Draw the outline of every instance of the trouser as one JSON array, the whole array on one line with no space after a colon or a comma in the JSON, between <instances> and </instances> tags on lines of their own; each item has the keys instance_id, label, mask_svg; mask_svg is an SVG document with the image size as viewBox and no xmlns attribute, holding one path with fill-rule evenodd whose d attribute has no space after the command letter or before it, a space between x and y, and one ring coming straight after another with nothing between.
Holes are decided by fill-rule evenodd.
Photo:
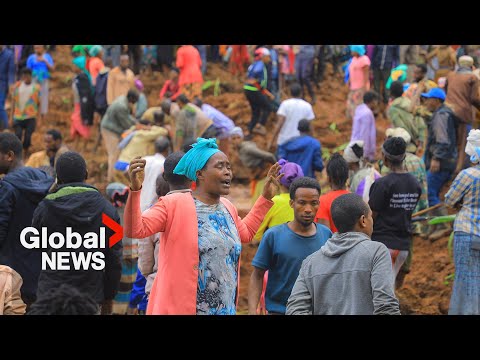
<instances>
[{"instance_id":1,"label":"trouser","mask_svg":"<svg viewBox=\"0 0 480 360\"><path fill-rule=\"evenodd\" d=\"M326 66L325 56L323 55L322 55L318 57L319 62L317 66L315 67L314 65L314 81L317 87L318 88L320 84L323 80Z\"/></svg>"},{"instance_id":2,"label":"trouser","mask_svg":"<svg viewBox=\"0 0 480 360\"><path fill-rule=\"evenodd\" d=\"M468 233L460 231L454 231L454 252L455 275L448 313L450 315L480 315L480 278L479 274L480 264L480 251L476 245L480 242L480 237L472 233Z\"/></svg>"},{"instance_id":3,"label":"trouser","mask_svg":"<svg viewBox=\"0 0 480 360\"><path fill-rule=\"evenodd\" d=\"M271 87L270 91L274 96L274 100L276 103L280 103L281 98L280 95L279 83L279 79L278 78L276 79L272 79ZM274 110L275 112L275 109Z\"/></svg>"},{"instance_id":4,"label":"trouser","mask_svg":"<svg viewBox=\"0 0 480 360\"><path fill-rule=\"evenodd\" d=\"M384 70L377 68L373 69L374 81L374 89L378 94L382 96L382 99L385 104L387 104L389 99L389 92L386 86L387 81L390 76L391 70L390 68L386 69L382 69ZM381 82L383 85L383 95L380 90Z\"/></svg>"},{"instance_id":5,"label":"trouser","mask_svg":"<svg viewBox=\"0 0 480 360\"><path fill-rule=\"evenodd\" d=\"M430 207L436 205L440 202L439 196L441 190L443 186L450 178L452 174L451 172L441 171L434 173L427 171L427 177L428 195L429 205Z\"/></svg>"},{"instance_id":6,"label":"trouser","mask_svg":"<svg viewBox=\"0 0 480 360\"><path fill-rule=\"evenodd\" d=\"M217 63L218 62L222 59L221 58L219 54L219 45L210 45L210 47L208 53L208 57L207 57L209 61Z\"/></svg>"},{"instance_id":7,"label":"trouser","mask_svg":"<svg viewBox=\"0 0 480 360\"><path fill-rule=\"evenodd\" d=\"M205 74L207 67L207 46L205 45L195 45L195 46L199 52L202 63L201 68L202 75L206 75Z\"/></svg>"},{"instance_id":8,"label":"trouser","mask_svg":"<svg viewBox=\"0 0 480 360\"><path fill-rule=\"evenodd\" d=\"M112 61L113 68L119 66L120 61L121 49L121 45L110 45L106 47L106 50L103 58L104 62L109 57Z\"/></svg>"},{"instance_id":9,"label":"trouser","mask_svg":"<svg viewBox=\"0 0 480 360\"><path fill-rule=\"evenodd\" d=\"M407 250L403 250L389 249L390 254L391 256L393 272L393 284L395 284L395 280L397 276L397 275L405 261L407 260L409 251Z\"/></svg>"},{"instance_id":10,"label":"trouser","mask_svg":"<svg viewBox=\"0 0 480 360\"><path fill-rule=\"evenodd\" d=\"M101 127L101 132L107 152L108 156L108 164L107 181L112 182L114 175L114 167L119 155L120 151L118 147L120 140L119 136L115 133L111 131Z\"/></svg>"},{"instance_id":11,"label":"trouser","mask_svg":"<svg viewBox=\"0 0 480 360\"><path fill-rule=\"evenodd\" d=\"M28 118L30 119L18 120L14 120L13 127L16 136L17 136L21 142L23 137L23 149L26 150L31 146L31 138L34 131L36 127L36 118Z\"/></svg>"},{"instance_id":12,"label":"trouser","mask_svg":"<svg viewBox=\"0 0 480 360\"><path fill-rule=\"evenodd\" d=\"M249 123L248 128L251 132L258 122L265 127L266 122L271 111L271 105L266 95L262 94L260 91L256 91L244 90L248 101L251 107L252 117L250 124Z\"/></svg>"},{"instance_id":13,"label":"trouser","mask_svg":"<svg viewBox=\"0 0 480 360\"><path fill-rule=\"evenodd\" d=\"M0 131L8 128L8 117L7 113L5 109L5 103L8 95L6 91L2 90L0 90Z\"/></svg>"},{"instance_id":14,"label":"trouser","mask_svg":"<svg viewBox=\"0 0 480 360\"><path fill-rule=\"evenodd\" d=\"M128 55L130 56L130 60L132 65L132 69L135 75L138 75L140 72L140 68L142 56L142 50L140 45L128 45Z\"/></svg>"},{"instance_id":15,"label":"trouser","mask_svg":"<svg viewBox=\"0 0 480 360\"><path fill-rule=\"evenodd\" d=\"M40 83L35 79L34 79L33 83L39 84L41 88L40 91L40 114L45 116L48 112L49 98L49 81L48 79L44 79L42 83Z\"/></svg>"},{"instance_id":16,"label":"trouser","mask_svg":"<svg viewBox=\"0 0 480 360\"><path fill-rule=\"evenodd\" d=\"M314 57L300 57L296 59L295 65L297 78L302 88L302 97L304 97L304 93L303 89L305 85L306 86L310 96L311 96L312 100L315 98L311 82L312 82L312 73L313 67Z\"/></svg>"}]
</instances>

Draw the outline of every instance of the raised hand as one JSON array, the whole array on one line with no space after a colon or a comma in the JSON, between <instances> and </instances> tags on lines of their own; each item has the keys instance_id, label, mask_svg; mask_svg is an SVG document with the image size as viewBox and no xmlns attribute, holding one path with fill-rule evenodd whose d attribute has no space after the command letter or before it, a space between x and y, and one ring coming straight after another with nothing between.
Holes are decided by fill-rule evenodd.
<instances>
[{"instance_id":1,"label":"raised hand","mask_svg":"<svg viewBox=\"0 0 480 360\"><path fill-rule=\"evenodd\" d=\"M267 175L267 179L265 183L262 195L267 199L270 200L280 191L280 180L285 174L279 174L281 167L277 162L270 168Z\"/></svg>"},{"instance_id":2,"label":"raised hand","mask_svg":"<svg viewBox=\"0 0 480 360\"><path fill-rule=\"evenodd\" d=\"M146 160L142 159L139 157L135 157L130 163L128 172L130 179L130 186L131 190L136 191L140 190L144 181Z\"/></svg>"}]
</instances>

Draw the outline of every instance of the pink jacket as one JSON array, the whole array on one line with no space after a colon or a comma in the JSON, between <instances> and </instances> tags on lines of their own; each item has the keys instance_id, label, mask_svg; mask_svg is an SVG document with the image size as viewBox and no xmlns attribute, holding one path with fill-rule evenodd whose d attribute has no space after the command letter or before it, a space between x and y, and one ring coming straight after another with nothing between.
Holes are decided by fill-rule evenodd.
<instances>
[{"instance_id":1,"label":"pink jacket","mask_svg":"<svg viewBox=\"0 0 480 360\"><path fill-rule=\"evenodd\" d=\"M178 193L169 195L162 198L152 207L142 214L140 208L140 191L131 191L126 205L124 219L125 236L136 238L144 238L159 232L165 232L161 238L158 271L151 290L147 311L148 315L155 314L195 315L198 278L199 253L198 248L198 224L195 205L191 193ZM268 200L261 196L257 201L247 216L242 220L233 204L225 198L220 199L234 219L242 243L249 243L255 234L268 210L273 206L273 202ZM238 285L240 282L240 269L238 269Z\"/></svg>"},{"instance_id":2,"label":"pink jacket","mask_svg":"<svg viewBox=\"0 0 480 360\"><path fill-rule=\"evenodd\" d=\"M179 80L179 87L186 84L199 83L203 83L203 77L201 72L201 68L202 62L200 55L197 49L191 45L184 45L179 48L177 52L176 66L180 69Z\"/></svg>"}]
</instances>

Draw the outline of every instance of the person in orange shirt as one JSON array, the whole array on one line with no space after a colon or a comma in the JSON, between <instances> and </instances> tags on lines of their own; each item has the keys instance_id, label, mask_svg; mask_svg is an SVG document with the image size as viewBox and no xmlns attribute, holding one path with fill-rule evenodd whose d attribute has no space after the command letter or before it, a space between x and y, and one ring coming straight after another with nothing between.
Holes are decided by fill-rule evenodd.
<instances>
[{"instance_id":1,"label":"person in orange shirt","mask_svg":"<svg viewBox=\"0 0 480 360\"><path fill-rule=\"evenodd\" d=\"M177 52L176 66L180 69L179 82L181 93L185 94L188 98L201 97L202 93L203 76L201 70L202 62L199 51L193 45L182 45Z\"/></svg>"},{"instance_id":2,"label":"person in orange shirt","mask_svg":"<svg viewBox=\"0 0 480 360\"><path fill-rule=\"evenodd\" d=\"M333 154L326 167L328 179L331 189L332 190L320 197L320 205L315 218L315 222L325 225L334 233L338 231L332 219L331 210L331 205L335 199L350 192L346 188L346 184L349 174L348 162L338 153Z\"/></svg>"},{"instance_id":3,"label":"person in orange shirt","mask_svg":"<svg viewBox=\"0 0 480 360\"><path fill-rule=\"evenodd\" d=\"M103 60L102 61L104 51L102 46L98 45L94 45L89 51L89 55L91 56L90 60L88 64L88 70L91 76L92 84L94 87L96 84L96 79L99 73L105 66Z\"/></svg>"}]
</instances>

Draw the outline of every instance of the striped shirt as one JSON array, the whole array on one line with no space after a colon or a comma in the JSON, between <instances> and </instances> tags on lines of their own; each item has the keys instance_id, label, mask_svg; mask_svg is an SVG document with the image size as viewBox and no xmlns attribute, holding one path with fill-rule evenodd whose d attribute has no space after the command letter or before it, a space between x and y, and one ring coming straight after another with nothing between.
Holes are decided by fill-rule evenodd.
<instances>
[{"instance_id":1,"label":"striped shirt","mask_svg":"<svg viewBox=\"0 0 480 360\"><path fill-rule=\"evenodd\" d=\"M455 232L459 231L480 236L480 165L477 165L461 171L452 184L450 189L445 196L445 200L446 204L453 206L462 201L463 201L463 205L455 220L454 227Z\"/></svg>"}]
</instances>

